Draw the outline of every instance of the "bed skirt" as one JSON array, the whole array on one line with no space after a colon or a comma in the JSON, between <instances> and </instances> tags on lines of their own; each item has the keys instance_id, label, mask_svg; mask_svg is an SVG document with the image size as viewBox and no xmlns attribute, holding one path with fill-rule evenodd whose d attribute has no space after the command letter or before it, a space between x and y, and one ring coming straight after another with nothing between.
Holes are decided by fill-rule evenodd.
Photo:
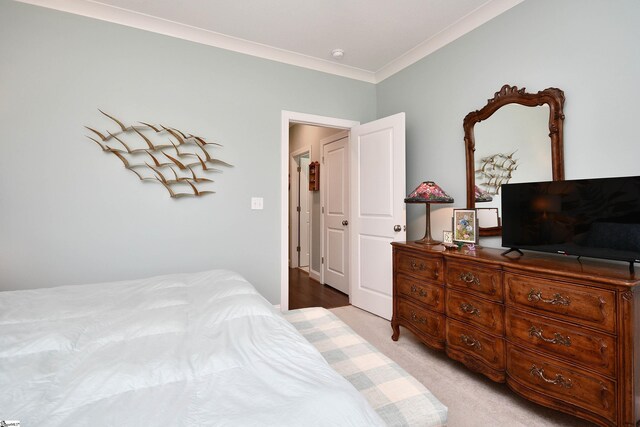
<instances>
[{"instance_id":1,"label":"bed skirt","mask_svg":"<svg viewBox=\"0 0 640 427\"><path fill-rule=\"evenodd\" d=\"M316 347L332 368L344 377L359 391L363 394L369 403L389 426L445 426L447 421L447 408L425 387L394 362L358 335L335 315L326 309L315 307L288 311L281 314L311 343Z\"/></svg>"}]
</instances>

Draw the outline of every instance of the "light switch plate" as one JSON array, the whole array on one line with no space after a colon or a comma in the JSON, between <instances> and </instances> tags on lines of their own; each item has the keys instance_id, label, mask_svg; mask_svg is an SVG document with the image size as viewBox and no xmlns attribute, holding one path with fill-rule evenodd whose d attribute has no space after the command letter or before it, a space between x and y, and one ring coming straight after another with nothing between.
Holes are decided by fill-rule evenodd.
<instances>
[{"instance_id":1,"label":"light switch plate","mask_svg":"<svg viewBox=\"0 0 640 427\"><path fill-rule=\"evenodd\" d=\"M263 198L261 197L252 197L251 200L251 209L254 210L262 210L263 208Z\"/></svg>"}]
</instances>

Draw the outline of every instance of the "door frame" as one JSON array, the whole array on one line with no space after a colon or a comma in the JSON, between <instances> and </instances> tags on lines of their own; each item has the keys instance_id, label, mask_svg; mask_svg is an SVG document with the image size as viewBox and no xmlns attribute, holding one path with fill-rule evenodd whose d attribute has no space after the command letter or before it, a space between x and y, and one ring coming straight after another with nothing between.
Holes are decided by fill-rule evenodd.
<instances>
[{"instance_id":1,"label":"door frame","mask_svg":"<svg viewBox=\"0 0 640 427\"><path fill-rule=\"evenodd\" d=\"M322 258L325 254L325 225L324 214L322 211L322 207L326 206L325 200L326 194L325 192L326 188L326 173L323 174L324 162L324 151L325 145L338 141L346 137L347 139L347 150L349 150L349 142L350 130L345 130L320 140L320 148L321 166L320 178L321 182L320 189L320 201L321 205L320 224L320 253ZM320 271L320 278L321 283L325 284L324 271L325 269L323 264L321 264ZM349 252L344 255L347 257L347 263L350 261ZM350 180L350 172L347 178L347 180ZM350 203L350 197L349 195L348 203ZM347 154L347 162L349 158ZM351 211L349 209L349 216Z\"/></svg>"},{"instance_id":2,"label":"door frame","mask_svg":"<svg viewBox=\"0 0 640 427\"><path fill-rule=\"evenodd\" d=\"M297 201L299 204L299 191L301 191L298 179L294 179L294 165L300 165L295 159L307 153L308 153L310 160L312 155L312 145L307 145L295 151L290 153L290 167L289 172L291 175L291 183L289 195L291 202ZM289 252L290 267L295 268L299 266L299 254L294 250L298 244L299 227L294 227L295 223L293 219L295 215L300 213L296 211L296 203L290 203L289 218L289 223L291 239L290 241ZM297 200L293 200L297 197Z\"/></svg>"},{"instance_id":3,"label":"door frame","mask_svg":"<svg viewBox=\"0 0 640 427\"><path fill-rule=\"evenodd\" d=\"M297 112L282 110L281 115L281 150L280 154L281 162L280 167L281 179L280 230L281 228L280 249L280 274L281 288L280 309L284 311L289 309L289 299L288 295L289 287L289 270L288 266L289 256L289 238L288 234L289 230L289 141L289 131L290 123L322 126L348 130L355 126L360 125L359 121L350 120Z\"/></svg>"}]
</instances>

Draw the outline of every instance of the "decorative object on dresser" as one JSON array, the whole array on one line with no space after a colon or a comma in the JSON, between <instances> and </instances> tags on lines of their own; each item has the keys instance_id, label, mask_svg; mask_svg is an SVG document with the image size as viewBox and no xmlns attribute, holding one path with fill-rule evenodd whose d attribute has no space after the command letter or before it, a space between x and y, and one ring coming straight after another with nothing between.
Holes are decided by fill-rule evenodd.
<instances>
[{"instance_id":1,"label":"decorative object on dresser","mask_svg":"<svg viewBox=\"0 0 640 427\"><path fill-rule=\"evenodd\" d=\"M126 125L121 121L99 109L100 113L117 125L119 129L112 131L99 131L94 128L86 126L99 140L91 136L86 136L97 144L105 152L112 153L122 161L126 169L130 170L142 181L162 184L172 198L187 197L196 197L214 193L214 191L201 189L200 184L214 182L207 176L209 172L223 172L215 168L211 165L231 167L230 164L212 156L208 148L215 146L222 147L220 143L208 142L202 137L191 134L172 127L141 122L137 125Z\"/></svg>"},{"instance_id":2,"label":"decorative object on dresser","mask_svg":"<svg viewBox=\"0 0 640 427\"><path fill-rule=\"evenodd\" d=\"M519 89L515 86L505 85L479 110L470 112L463 120L466 161L467 207L474 209L477 197L476 175L478 180L485 179L486 188L494 195L492 202L485 203L485 207L492 207L500 209L500 187L502 183L553 180L564 180L563 146L564 94L562 90L555 88L550 88L534 93L527 93L524 87ZM501 224L488 228L480 227L479 236L495 236L501 234ZM501 169L500 176L491 177L487 175L497 175L498 171L488 172L489 169ZM526 160L515 165L515 152L519 158Z\"/></svg>"},{"instance_id":3,"label":"decorative object on dresser","mask_svg":"<svg viewBox=\"0 0 640 427\"><path fill-rule=\"evenodd\" d=\"M445 246L448 245L453 245L453 233L454 232L445 230L444 232L443 230L443 243Z\"/></svg>"},{"instance_id":4,"label":"decorative object on dresser","mask_svg":"<svg viewBox=\"0 0 640 427\"><path fill-rule=\"evenodd\" d=\"M432 181L422 182L405 200L405 203L424 203L426 206L426 224L424 237L416 242L417 243L429 245L435 245L441 243L431 237L430 220L430 203L453 203L454 199L445 192L445 191Z\"/></svg>"},{"instance_id":5,"label":"decorative object on dresser","mask_svg":"<svg viewBox=\"0 0 640 427\"><path fill-rule=\"evenodd\" d=\"M453 242L469 243L473 244L477 243L478 239L477 213L475 209L454 209L452 222L453 230Z\"/></svg>"},{"instance_id":6,"label":"decorative object on dresser","mask_svg":"<svg viewBox=\"0 0 640 427\"><path fill-rule=\"evenodd\" d=\"M636 426L640 421L640 366L640 281L622 265L595 260L581 260L545 254L532 253L514 260L501 256L499 249L445 251L444 247L395 242L393 246L393 341L398 339L401 325L405 327L429 347L445 350L448 356L497 382L505 382L516 393L539 404L569 413L603 426Z\"/></svg>"}]
</instances>

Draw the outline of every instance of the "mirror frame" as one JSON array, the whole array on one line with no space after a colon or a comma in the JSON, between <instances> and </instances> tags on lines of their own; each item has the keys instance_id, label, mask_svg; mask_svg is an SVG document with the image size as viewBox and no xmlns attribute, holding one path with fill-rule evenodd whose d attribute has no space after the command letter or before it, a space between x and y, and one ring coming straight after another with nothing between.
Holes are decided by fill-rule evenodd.
<instances>
[{"instance_id":1,"label":"mirror frame","mask_svg":"<svg viewBox=\"0 0 640 427\"><path fill-rule=\"evenodd\" d=\"M547 104L550 110L549 121L549 134L551 146L552 176L553 181L564 180L563 129L564 114L563 109L565 99L563 91L557 88L548 88L534 94L526 92L525 88L518 89L516 86L504 85L487 103L482 109L470 112L464 119L463 123L466 160L467 208L475 208L475 160L474 156L475 146L474 125L487 119L500 108L505 105L514 103L530 107L541 106ZM479 229L479 236L497 236L501 234L502 226L489 228Z\"/></svg>"}]
</instances>

